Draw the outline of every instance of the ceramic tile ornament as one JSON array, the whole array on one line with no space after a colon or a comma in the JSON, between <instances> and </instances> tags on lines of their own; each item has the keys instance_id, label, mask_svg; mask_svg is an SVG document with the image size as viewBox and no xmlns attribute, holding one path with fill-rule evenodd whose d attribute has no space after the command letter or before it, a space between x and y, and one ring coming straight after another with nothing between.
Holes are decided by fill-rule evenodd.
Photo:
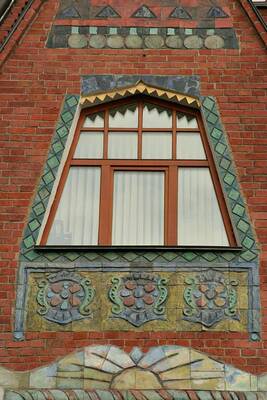
<instances>
[{"instance_id":1,"label":"ceramic tile ornament","mask_svg":"<svg viewBox=\"0 0 267 400\"><path fill-rule=\"evenodd\" d=\"M124 277L112 277L112 286L109 292L109 298L113 304L112 309L112 318L121 318L126 320L134 326L140 326L145 323L152 320L160 320L165 319L165 303L168 296L167 279L144 273L134 273Z\"/></svg>"},{"instance_id":2,"label":"ceramic tile ornament","mask_svg":"<svg viewBox=\"0 0 267 400\"><path fill-rule=\"evenodd\" d=\"M235 319L239 319L237 308L237 292L235 287L239 284L237 280L227 280L222 273L214 270L208 270L196 276L196 278L186 278L185 282L188 286L184 289L184 300L186 304L184 311L184 319L193 322L198 322L202 324L206 327L210 327L222 320L226 318Z\"/></svg>"},{"instance_id":3,"label":"ceramic tile ornament","mask_svg":"<svg viewBox=\"0 0 267 400\"><path fill-rule=\"evenodd\" d=\"M38 313L46 319L59 324L67 324L73 321L85 318L91 317L91 311L89 306L93 299L95 294L95 290L91 285L91 281L87 278L83 277L79 274L67 271L61 271L54 274L50 274L47 279L43 279L38 282L39 289L37 295L37 302L40 307Z\"/></svg>"}]
</instances>

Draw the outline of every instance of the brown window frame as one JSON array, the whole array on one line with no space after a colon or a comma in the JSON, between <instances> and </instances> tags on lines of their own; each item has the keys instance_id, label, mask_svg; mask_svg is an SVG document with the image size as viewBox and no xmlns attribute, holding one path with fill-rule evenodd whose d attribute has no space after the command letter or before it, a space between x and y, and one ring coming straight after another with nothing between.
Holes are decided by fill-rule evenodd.
<instances>
[{"instance_id":1,"label":"brown window frame","mask_svg":"<svg viewBox=\"0 0 267 400\"><path fill-rule=\"evenodd\" d=\"M148 96L144 95L138 95L125 99L114 101L82 110L56 192L42 236L38 247L42 248L66 248L76 247L83 248L145 247L174 248L178 249L187 248L209 248L238 249L237 243L214 161L201 116L200 111ZM165 189L164 196L164 246L112 246L112 221L113 199L113 174L115 170L141 170L164 171L166 178L164 182ZM69 170L73 166L99 166L101 170L100 190L99 223L98 246L77 245L61 246L46 245L49 234L66 181ZM178 174L179 167L188 167L209 168L219 206L230 246L182 246L177 244L178 223L172 223L177 220ZM107 159L108 132L138 132L138 159ZM172 132L172 159L141 159L142 153L142 132ZM180 132L199 132L200 134L206 156L206 160L186 159L176 160L176 133ZM81 132L102 131L104 138L102 159L74 159L74 154ZM138 103L138 128L108 128L109 109L133 103ZM141 108L147 103L166 108L172 111L172 128L143 128ZM183 113L196 118L199 128L176 128L176 113ZM85 118L89 115L104 112L104 128L83 128Z\"/></svg>"}]
</instances>

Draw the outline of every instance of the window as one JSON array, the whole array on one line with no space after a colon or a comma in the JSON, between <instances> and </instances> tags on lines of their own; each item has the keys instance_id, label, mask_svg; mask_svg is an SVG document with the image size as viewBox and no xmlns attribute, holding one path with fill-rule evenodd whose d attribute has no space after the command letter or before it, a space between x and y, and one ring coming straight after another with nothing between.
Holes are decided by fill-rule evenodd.
<instances>
[{"instance_id":1,"label":"window","mask_svg":"<svg viewBox=\"0 0 267 400\"><path fill-rule=\"evenodd\" d=\"M83 110L81 115L42 237L40 244L56 246L114 246L227 247L236 245L228 213L199 111L146 96L134 96L127 100L123 100Z\"/></svg>"}]
</instances>

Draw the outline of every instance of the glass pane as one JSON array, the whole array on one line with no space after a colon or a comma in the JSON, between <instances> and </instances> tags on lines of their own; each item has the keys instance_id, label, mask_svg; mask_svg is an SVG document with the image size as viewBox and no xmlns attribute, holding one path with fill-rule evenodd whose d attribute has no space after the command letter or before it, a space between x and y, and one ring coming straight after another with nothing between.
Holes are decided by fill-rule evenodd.
<instances>
[{"instance_id":1,"label":"glass pane","mask_svg":"<svg viewBox=\"0 0 267 400\"><path fill-rule=\"evenodd\" d=\"M138 137L137 133L133 132L109 132L108 139L108 158L113 159L137 159L137 153Z\"/></svg>"},{"instance_id":2,"label":"glass pane","mask_svg":"<svg viewBox=\"0 0 267 400\"><path fill-rule=\"evenodd\" d=\"M112 128L137 128L138 126L138 108L136 104L131 104L133 105L125 105L118 108L116 108L110 109L109 114L109 127Z\"/></svg>"},{"instance_id":3,"label":"glass pane","mask_svg":"<svg viewBox=\"0 0 267 400\"><path fill-rule=\"evenodd\" d=\"M172 159L172 134L167 132L162 133L158 132L154 133L147 132L142 134L142 159Z\"/></svg>"},{"instance_id":4,"label":"glass pane","mask_svg":"<svg viewBox=\"0 0 267 400\"><path fill-rule=\"evenodd\" d=\"M81 132L77 146L74 154L74 158L96 158L98 159L103 157L103 133L101 132Z\"/></svg>"},{"instance_id":5,"label":"glass pane","mask_svg":"<svg viewBox=\"0 0 267 400\"><path fill-rule=\"evenodd\" d=\"M209 169L205 168L179 168L178 173L178 245L211 246L229 246L229 244L222 217L213 185Z\"/></svg>"},{"instance_id":6,"label":"glass pane","mask_svg":"<svg viewBox=\"0 0 267 400\"><path fill-rule=\"evenodd\" d=\"M112 234L112 245L163 245L164 241L164 172L153 172L119 171L114 173L113 219Z\"/></svg>"},{"instance_id":7,"label":"glass pane","mask_svg":"<svg viewBox=\"0 0 267 400\"><path fill-rule=\"evenodd\" d=\"M144 106L143 113L143 127L146 128L158 128L156 129L165 128L172 128L172 111L168 109L162 108L151 104L147 104Z\"/></svg>"},{"instance_id":8,"label":"glass pane","mask_svg":"<svg viewBox=\"0 0 267 400\"><path fill-rule=\"evenodd\" d=\"M103 128L104 126L104 113L102 112L103 113L98 113L92 114L86 117L85 120L83 127L86 128Z\"/></svg>"},{"instance_id":9,"label":"glass pane","mask_svg":"<svg viewBox=\"0 0 267 400\"><path fill-rule=\"evenodd\" d=\"M206 159L205 153L201 138L200 133L196 132L181 132L177 133L177 159Z\"/></svg>"},{"instance_id":10,"label":"glass pane","mask_svg":"<svg viewBox=\"0 0 267 400\"><path fill-rule=\"evenodd\" d=\"M100 168L96 167L71 167L57 210L48 239L47 244L52 245L98 245L99 205L100 193Z\"/></svg>"},{"instance_id":11,"label":"glass pane","mask_svg":"<svg viewBox=\"0 0 267 400\"><path fill-rule=\"evenodd\" d=\"M189 128L198 128L197 119L194 117L189 115L185 115L183 114L177 113L177 127L178 129Z\"/></svg>"}]
</instances>

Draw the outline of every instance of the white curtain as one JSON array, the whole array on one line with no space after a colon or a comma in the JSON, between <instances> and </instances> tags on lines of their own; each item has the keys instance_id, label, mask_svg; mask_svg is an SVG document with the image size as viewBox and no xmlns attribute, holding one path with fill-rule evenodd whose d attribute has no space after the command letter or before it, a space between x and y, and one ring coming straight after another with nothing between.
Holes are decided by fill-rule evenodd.
<instances>
[{"instance_id":1,"label":"white curtain","mask_svg":"<svg viewBox=\"0 0 267 400\"><path fill-rule=\"evenodd\" d=\"M113 217L112 236L112 245L164 245L164 172L124 171L117 171L114 175Z\"/></svg>"},{"instance_id":2,"label":"white curtain","mask_svg":"<svg viewBox=\"0 0 267 400\"><path fill-rule=\"evenodd\" d=\"M99 205L100 197L100 168L96 167L71 167L69 173L49 235L47 244L52 245L98 245Z\"/></svg>"},{"instance_id":3,"label":"white curtain","mask_svg":"<svg viewBox=\"0 0 267 400\"><path fill-rule=\"evenodd\" d=\"M178 245L185 245L214 246L229 246L229 244L226 233L210 173L209 168L179 168L178 173Z\"/></svg>"}]
</instances>

